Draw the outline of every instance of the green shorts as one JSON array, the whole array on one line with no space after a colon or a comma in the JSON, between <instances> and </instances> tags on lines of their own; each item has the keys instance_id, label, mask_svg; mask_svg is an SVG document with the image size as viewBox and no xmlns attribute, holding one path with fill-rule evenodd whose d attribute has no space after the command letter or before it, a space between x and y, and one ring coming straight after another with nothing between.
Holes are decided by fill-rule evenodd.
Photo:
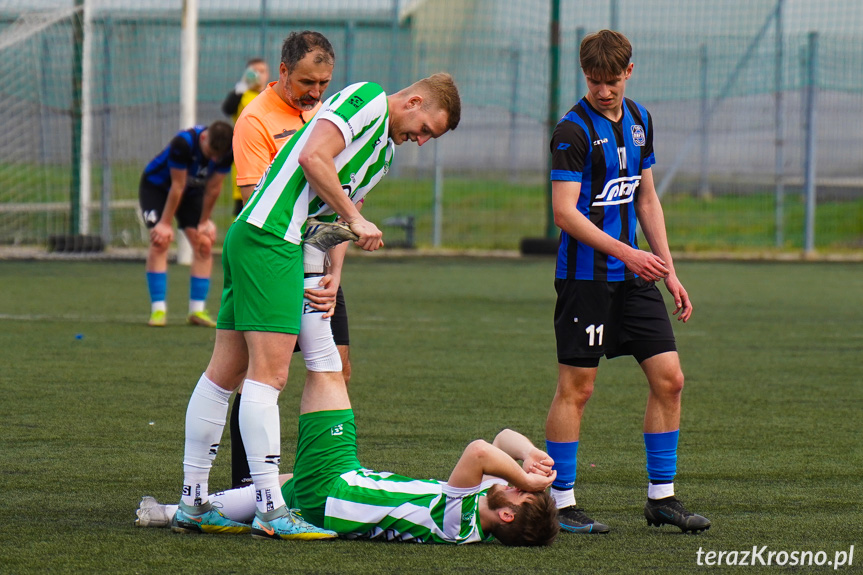
<instances>
[{"instance_id":1,"label":"green shorts","mask_svg":"<svg viewBox=\"0 0 863 575\"><path fill-rule=\"evenodd\" d=\"M293 334L299 334L303 300L303 267L301 246L286 241L253 225L238 221L231 225L225 237L222 258L224 273L224 284L217 324L218 329L243 331L279 332Z\"/></svg>"},{"instance_id":2,"label":"green shorts","mask_svg":"<svg viewBox=\"0 0 863 575\"><path fill-rule=\"evenodd\" d=\"M304 519L319 527L324 527L325 510L327 498L334 483L344 473L362 468L357 456L356 428L352 409L315 412L299 415L299 435L294 470L294 477L282 486L282 491L287 507L300 509Z\"/></svg>"}]
</instances>

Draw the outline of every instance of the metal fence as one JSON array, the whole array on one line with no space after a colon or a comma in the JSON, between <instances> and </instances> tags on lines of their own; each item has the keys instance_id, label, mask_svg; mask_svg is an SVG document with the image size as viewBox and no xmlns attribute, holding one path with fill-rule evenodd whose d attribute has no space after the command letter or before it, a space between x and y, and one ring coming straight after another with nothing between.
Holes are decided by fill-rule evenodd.
<instances>
[{"instance_id":1,"label":"metal fence","mask_svg":"<svg viewBox=\"0 0 863 575\"><path fill-rule=\"evenodd\" d=\"M468 248L516 248L521 237L548 234L547 176L549 119L563 115L585 91L576 56L581 36L606 26L621 30L633 41L635 70L626 94L646 105L654 117L657 161L654 170L665 208L672 247L677 250L857 250L863 245L863 150L855 121L863 112L863 5L858 0L724 0L710 3L681 0L528 0L516 3L493 0L321 0L298 9L288 0L212 0L201 3L198 19L197 123L221 119L220 104L250 57L263 56L276 70L282 38L293 30L318 29L332 41L337 55L332 90L358 80L372 80L390 92L441 69L454 74L465 104L461 126L431 146L400 145L391 173L369 198L367 214L378 221L413 222L412 239L417 245ZM180 128L181 0L6 0L0 6L0 120L5 136L0 143L0 244L44 244L49 236L74 232L101 235L109 245L145 245L146 237L136 212L139 171ZM216 210L222 231L229 224L230 200L226 192ZM91 78L82 94L78 53L87 60ZM90 142L81 152L81 118L88 120ZM549 44L552 25L560 27L560 45ZM560 55L557 71L550 65L553 49ZM82 55L84 29L90 48ZM80 205L82 185L89 200ZM393 226L391 237L407 231ZM548 91L557 84L556 99Z\"/></svg>"}]
</instances>

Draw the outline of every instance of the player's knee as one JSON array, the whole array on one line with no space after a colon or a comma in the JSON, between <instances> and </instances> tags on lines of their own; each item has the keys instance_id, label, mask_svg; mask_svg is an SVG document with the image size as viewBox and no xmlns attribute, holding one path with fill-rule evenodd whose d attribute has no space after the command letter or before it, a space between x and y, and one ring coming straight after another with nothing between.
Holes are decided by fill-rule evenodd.
<instances>
[{"instance_id":1,"label":"player's knee","mask_svg":"<svg viewBox=\"0 0 863 575\"><path fill-rule=\"evenodd\" d=\"M323 330L319 333L310 333L311 329L303 334L303 328L309 323L302 323L300 335L300 345L307 370L313 372L343 372L343 366L339 352L329 333Z\"/></svg>"},{"instance_id":2,"label":"player's knee","mask_svg":"<svg viewBox=\"0 0 863 575\"><path fill-rule=\"evenodd\" d=\"M684 374L679 370L664 377L656 384L652 386L655 392L668 399L673 400L679 400L683 390L684 384Z\"/></svg>"},{"instance_id":3,"label":"player's knee","mask_svg":"<svg viewBox=\"0 0 863 575\"><path fill-rule=\"evenodd\" d=\"M166 255L169 249L170 245L168 242L156 242L151 239L149 248L151 255L162 256Z\"/></svg>"},{"instance_id":4,"label":"player's knee","mask_svg":"<svg viewBox=\"0 0 863 575\"><path fill-rule=\"evenodd\" d=\"M303 348L304 357L307 370L314 372L343 372L343 368L340 356L334 345L331 350L327 351L321 350L307 354Z\"/></svg>"},{"instance_id":5,"label":"player's knee","mask_svg":"<svg viewBox=\"0 0 863 575\"><path fill-rule=\"evenodd\" d=\"M560 382L557 390L557 394L561 400L567 403L582 407L586 404L593 394L595 384L591 381L584 381L582 382Z\"/></svg>"},{"instance_id":6,"label":"player's knee","mask_svg":"<svg viewBox=\"0 0 863 575\"><path fill-rule=\"evenodd\" d=\"M343 372L341 357L333 339L330 322L322 319L323 313L304 313L301 320L301 327L298 339L307 370L317 372Z\"/></svg>"},{"instance_id":7,"label":"player's knee","mask_svg":"<svg viewBox=\"0 0 863 575\"><path fill-rule=\"evenodd\" d=\"M207 238L200 238L194 251L195 256L202 260L210 259L212 255L212 242Z\"/></svg>"},{"instance_id":8,"label":"player's knee","mask_svg":"<svg viewBox=\"0 0 863 575\"><path fill-rule=\"evenodd\" d=\"M681 396L684 386L684 376L682 371L678 371L669 379L668 386L668 393L677 396Z\"/></svg>"}]
</instances>

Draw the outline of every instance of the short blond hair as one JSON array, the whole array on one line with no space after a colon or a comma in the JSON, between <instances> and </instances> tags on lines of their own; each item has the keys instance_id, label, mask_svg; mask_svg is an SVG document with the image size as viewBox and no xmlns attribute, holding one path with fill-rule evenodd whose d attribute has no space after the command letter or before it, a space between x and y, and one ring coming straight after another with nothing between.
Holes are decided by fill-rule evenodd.
<instances>
[{"instance_id":1,"label":"short blond hair","mask_svg":"<svg viewBox=\"0 0 863 575\"><path fill-rule=\"evenodd\" d=\"M419 91L426 97L426 105L433 105L445 111L448 115L447 130L455 130L460 121L461 111L461 102L458 89L451 75L447 73L437 73L412 84L409 89Z\"/></svg>"}]
</instances>

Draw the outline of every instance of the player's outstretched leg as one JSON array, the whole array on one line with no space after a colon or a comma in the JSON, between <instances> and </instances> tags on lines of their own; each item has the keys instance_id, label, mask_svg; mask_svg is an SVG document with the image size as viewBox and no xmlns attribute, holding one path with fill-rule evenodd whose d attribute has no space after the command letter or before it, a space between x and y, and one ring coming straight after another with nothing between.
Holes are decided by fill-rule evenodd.
<instances>
[{"instance_id":1,"label":"player's outstretched leg","mask_svg":"<svg viewBox=\"0 0 863 575\"><path fill-rule=\"evenodd\" d=\"M179 533L206 533L229 534L245 534L251 532L251 527L247 524L233 521L224 515L209 502L198 506L189 506L181 502L177 511L174 515L171 524L172 531Z\"/></svg>"},{"instance_id":2,"label":"player's outstretched leg","mask_svg":"<svg viewBox=\"0 0 863 575\"><path fill-rule=\"evenodd\" d=\"M690 532L697 534L710 528L711 524L710 520L704 517L688 511L676 497L672 496L660 499L648 499L645 505L644 514L649 526L660 526L664 524L676 525L685 533Z\"/></svg>"},{"instance_id":3,"label":"player's outstretched leg","mask_svg":"<svg viewBox=\"0 0 863 575\"><path fill-rule=\"evenodd\" d=\"M319 528L303 520L296 510L282 507L271 512L264 513L257 511L251 527L252 537L292 540L313 540L332 539L338 537L336 532Z\"/></svg>"}]
</instances>

